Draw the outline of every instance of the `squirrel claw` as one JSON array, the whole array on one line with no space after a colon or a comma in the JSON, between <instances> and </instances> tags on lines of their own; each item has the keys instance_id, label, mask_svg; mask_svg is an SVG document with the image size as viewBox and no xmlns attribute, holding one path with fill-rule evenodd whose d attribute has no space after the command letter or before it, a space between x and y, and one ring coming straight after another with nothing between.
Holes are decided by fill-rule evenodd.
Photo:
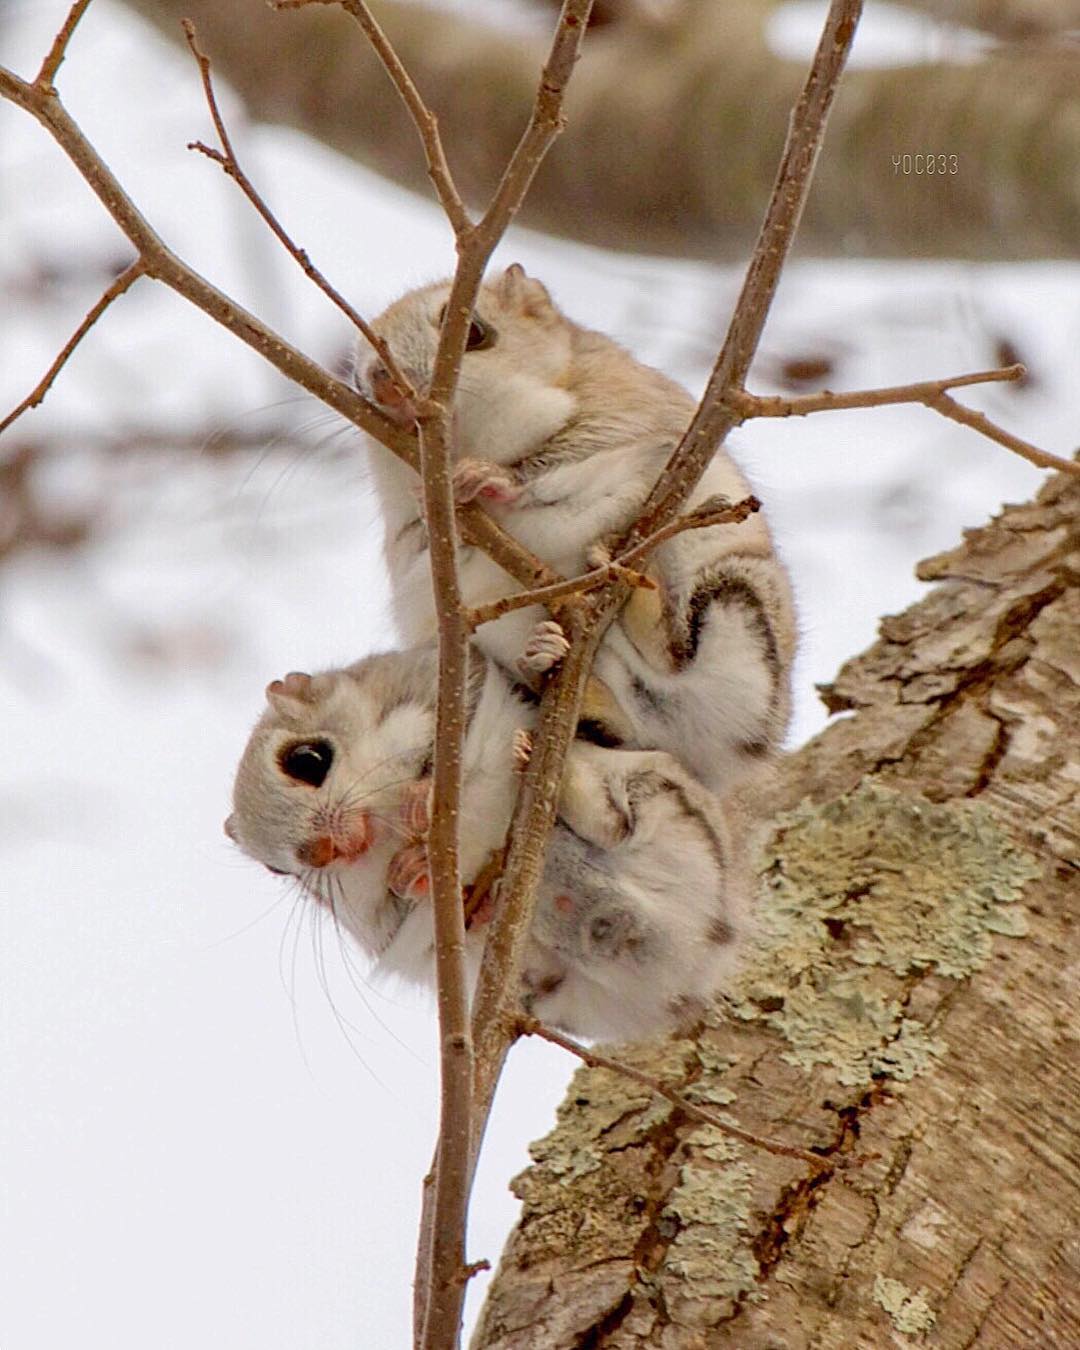
<instances>
[{"instance_id":1,"label":"squirrel claw","mask_svg":"<svg viewBox=\"0 0 1080 1350\"><path fill-rule=\"evenodd\" d=\"M512 756L514 772L520 774L526 771L533 749L533 736L530 730L519 728L514 731L512 741Z\"/></svg>"},{"instance_id":2,"label":"squirrel claw","mask_svg":"<svg viewBox=\"0 0 1080 1350\"><path fill-rule=\"evenodd\" d=\"M387 885L392 894L402 899L413 900L427 898L430 893L429 861L426 844L414 843L401 848L390 861L387 876Z\"/></svg>"},{"instance_id":3,"label":"squirrel claw","mask_svg":"<svg viewBox=\"0 0 1080 1350\"><path fill-rule=\"evenodd\" d=\"M569 650L570 645L560 624L553 620L543 620L537 624L528 640L523 654L518 663L521 670L527 674L542 674L548 672L561 661Z\"/></svg>"}]
</instances>

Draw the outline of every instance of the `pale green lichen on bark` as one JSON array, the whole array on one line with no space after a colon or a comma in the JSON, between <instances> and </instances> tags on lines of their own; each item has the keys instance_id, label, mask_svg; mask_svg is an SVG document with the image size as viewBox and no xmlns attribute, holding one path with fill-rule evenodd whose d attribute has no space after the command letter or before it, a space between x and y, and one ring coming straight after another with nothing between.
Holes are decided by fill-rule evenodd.
<instances>
[{"instance_id":1,"label":"pale green lichen on bark","mask_svg":"<svg viewBox=\"0 0 1080 1350\"><path fill-rule=\"evenodd\" d=\"M905 1335L917 1335L930 1330L936 1324L936 1315L925 1299L926 1291L924 1287L913 1293L899 1281L877 1274L874 1283L873 1298L889 1315L896 1329Z\"/></svg>"},{"instance_id":2,"label":"pale green lichen on bark","mask_svg":"<svg viewBox=\"0 0 1080 1350\"><path fill-rule=\"evenodd\" d=\"M838 1082L855 1087L883 1075L906 1081L923 1071L945 1050L941 1042L929 1037L918 1020L903 1017L900 1001L885 998L871 987L863 972L834 976L826 972L802 981L786 993L783 1009L767 1015L766 1021L780 1031L791 1048L781 1054L788 1063L807 1068L819 1063L833 1066Z\"/></svg>"},{"instance_id":3,"label":"pale green lichen on bark","mask_svg":"<svg viewBox=\"0 0 1080 1350\"><path fill-rule=\"evenodd\" d=\"M729 1139L707 1126L699 1133L702 1140L713 1139L699 1150L701 1161L687 1164L680 1169L678 1183L671 1193L660 1220L679 1226L665 1254L664 1270L681 1280L680 1298L702 1304L757 1293L758 1266L747 1237L751 1227L751 1185L754 1173L746 1163L734 1161L735 1152Z\"/></svg>"},{"instance_id":4,"label":"pale green lichen on bark","mask_svg":"<svg viewBox=\"0 0 1080 1350\"><path fill-rule=\"evenodd\" d=\"M839 1083L854 1087L881 1075L905 1081L927 1070L946 1048L917 1019L905 1017L899 978L928 971L958 979L970 975L989 959L994 933L1021 937L1027 930L1025 913L1016 905L1026 883L1042 873L1034 857L1017 847L981 803L936 803L875 784L864 784L852 793L820 805L807 802L780 817L764 858L763 959L750 965L743 978L734 1011L745 1020L762 1020L782 1034L789 1046L782 1057L807 1070L818 1064L832 1066Z\"/></svg>"}]
</instances>

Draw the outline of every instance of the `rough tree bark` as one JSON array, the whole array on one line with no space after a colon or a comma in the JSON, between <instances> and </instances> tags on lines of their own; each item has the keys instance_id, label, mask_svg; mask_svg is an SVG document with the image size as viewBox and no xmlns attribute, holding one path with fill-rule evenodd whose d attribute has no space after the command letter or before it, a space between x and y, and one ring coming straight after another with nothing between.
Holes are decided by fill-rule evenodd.
<instances>
[{"instance_id":1,"label":"rough tree bark","mask_svg":"<svg viewBox=\"0 0 1080 1350\"><path fill-rule=\"evenodd\" d=\"M979 62L851 71L845 77L799 234L803 253L1006 258L1074 256L1080 207L1080 120L1077 116L1080 53L1049 26L1075 21L1075 0L1057 0L1038 20L1017 0L965 0L958 15L1047 39L1003 48ZM567 102L568 129L529 193L522 219L541 228L609 247L714 257L742 257L754 237L805 66L772 55L761 33L771 0L681 0L669 25L648 19L649 5L591 34ZM263 0L124 0L177 41L181 16L194 19L205 48L255 118L297 127L406 186L427 192L425 163L383 70L338 12L273 14ZM381 0L372 7L439 119L452 167L467 198L486 202L528 115L543 44L420 4ZM929 168L913 156L945 156Z\"/></svg>"},{"instance_id":2,"label":"rough tree bark","mask_svg":"<svg viewBox=\"0 0 1080 1350\"><path fill-rule=\"evenodd\" d=\"M823 697L842 717L781 767L763 866L767 953L751 964L728 1007L689 1038L631 1047L625 1056L703 1102L730 1109L741 1126L821 1152L824 1171L733 1144L627 1080L598 1069L577 1072L552 1134L534 1146L535 1165L514 1182L524 1208L489 1294L473 1350L661 1347L665 1350L866 1350L919 1343L952 1349L1080 1346L1080 1272L1075 910L1080 863L1080 485L1059 475L1028 505L1012 508L918 571L940 585L904 614L883 620L879 642L845 666Z\"/></svg>"}]
</instances>

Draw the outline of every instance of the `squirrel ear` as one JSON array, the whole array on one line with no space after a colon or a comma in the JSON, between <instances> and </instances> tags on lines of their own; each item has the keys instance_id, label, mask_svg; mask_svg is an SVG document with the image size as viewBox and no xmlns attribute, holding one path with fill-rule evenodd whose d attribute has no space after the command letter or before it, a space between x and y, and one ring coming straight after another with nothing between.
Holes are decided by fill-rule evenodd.
<instances>
[{"instance_id":1,"label":"squirrel ear","mask_svg":"<svg viewBox=\"0 0 1080 1350\"><path fill-rule=\"evenodd\" d=\"M302 711L303 706L312 704L317 697L316 680L309 674L301 672L290 672L282 679L273 681L268 684L265 691L268 704L280 715L286 717L295 716Z\"/></svg>"},{"instance_id":2,"label":"squirrel ear","mask_svg":"<svg viewBox=\"0 0 1080 1350\"><path fill-rule=\"evenodd\" d=\"M555 308L548 292L541 282L534 278L528 276L521 264L515 263L507 267L499 284L502 300L508 306L516 309L526 316L537 318L549 317L555 313Z\"/></svg>"}]
</instances>

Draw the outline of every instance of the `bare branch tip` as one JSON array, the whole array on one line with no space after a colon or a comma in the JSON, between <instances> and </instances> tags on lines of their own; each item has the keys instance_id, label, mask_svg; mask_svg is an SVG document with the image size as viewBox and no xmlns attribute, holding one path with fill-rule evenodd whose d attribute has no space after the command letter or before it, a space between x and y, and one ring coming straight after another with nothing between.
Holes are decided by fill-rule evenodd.
<instances>
[{"instance_id":1,"label":"bare branch tip","mask_svg":"<svg viewBox=\"0 0 1080 1350\"><path fill-rule=\"evenodd\" d=\"M491 1270L491 1263L485 1258L466 1264L460 1272L460 1282L462 1285L466 1284L474 1277L481 1272Z\"/></svg>"},{"instance_id":2,"label":"bare branch tip","mask_svg":"<svg viewBox=\"0 0 1080 1350\"><path fill-rule=\"evenodd\" d=\"M51 91L56 74L65 57L68 45L77 25L89 6L90 0L75 0L71 7L52 44L33 83L34 88L40 92Z\"/></svg>"}]
</instances>

